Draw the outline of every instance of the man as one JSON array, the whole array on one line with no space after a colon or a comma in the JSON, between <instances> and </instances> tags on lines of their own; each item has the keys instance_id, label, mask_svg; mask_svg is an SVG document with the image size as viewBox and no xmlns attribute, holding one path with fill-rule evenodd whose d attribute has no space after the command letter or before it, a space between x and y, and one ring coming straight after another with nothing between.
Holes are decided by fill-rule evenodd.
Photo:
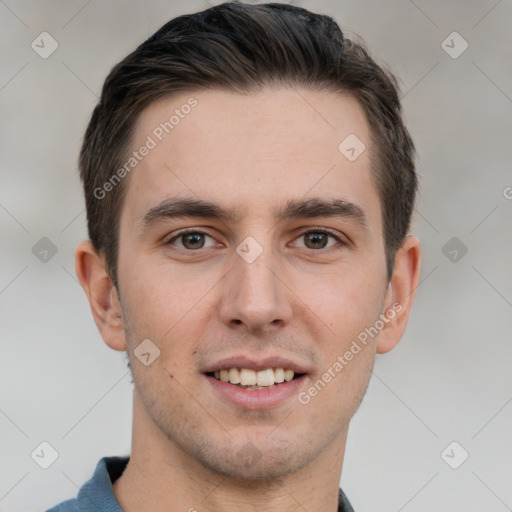
<instances>
[{"instance_id":1,"label":"man","mask_svg":"<svg viewBox=\"0 0 512 512\"><path fill-rule=\"evenodd\" d=\"M285 4L246 5L234 2L171 20L110 72L88 127L80 156L80 170L85 192L90 240L78 245L75 267L106 345L127 352L134 382L133 440L130 458L102 458L92 479L81 488L77 500L66 501L51 511L205 511L264 510L353 511L339 485L349 424L366 391L376 354L390 351L403 335L420 273L420 245L408 232L417 184L413 158L414 146L402 121L395 79L376 64L362 46L347 40L333 19Z\"/></svg>"}]
</instances>

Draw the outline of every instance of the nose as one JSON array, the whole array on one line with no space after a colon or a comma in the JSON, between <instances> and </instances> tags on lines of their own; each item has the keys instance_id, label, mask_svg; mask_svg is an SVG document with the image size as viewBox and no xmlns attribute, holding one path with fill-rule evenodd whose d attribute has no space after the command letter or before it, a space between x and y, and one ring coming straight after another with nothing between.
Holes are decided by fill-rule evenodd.
<instances>
[{"instance_id":1,"label":"nose","mask_svg":"<svg viewBox=\"0 0 512 512\"><path fill-rule=\"evenodd\" d=\"M285 283L283 272L276 260L270 251L264 251L255 261L249 263L237 254L234 255L234 265L225 277L223 295L220 302L219 311L222 322L229 327L251 332L268 331L283 327L290 322L292 315L292 307L289 299L293 295Z\"/></svg>"}]
</instances>

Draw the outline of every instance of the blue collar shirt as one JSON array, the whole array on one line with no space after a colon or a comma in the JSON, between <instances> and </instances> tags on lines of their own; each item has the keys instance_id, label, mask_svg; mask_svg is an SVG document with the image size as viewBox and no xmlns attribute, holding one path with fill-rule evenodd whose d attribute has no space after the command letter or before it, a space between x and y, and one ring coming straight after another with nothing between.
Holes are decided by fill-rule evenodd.
<instances>
[{"instance_id":1,"label":"blue collar shirt","mask_svg":"<svg viewBox=\"0 0 512 512\"><path fill-rule=\"evenodd\" d=\"M65 501L46 511L48 512L123 512L113 492L112 484L116 479L120 477L127 465L130 457L104 457L98 463L92 478L81 487L76 498ZM339 488L339 499L338 512L355 512L342 490Z\"/></svg>"}]
</instances>

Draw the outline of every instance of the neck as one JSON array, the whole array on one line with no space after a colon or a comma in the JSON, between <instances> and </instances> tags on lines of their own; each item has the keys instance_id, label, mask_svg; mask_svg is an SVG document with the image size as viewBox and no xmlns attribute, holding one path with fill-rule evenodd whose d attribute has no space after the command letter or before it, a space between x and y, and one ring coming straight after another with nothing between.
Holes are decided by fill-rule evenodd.
<instances>
[{"instance_id":1,"label":"neck","mask_svg":"<svg viewBox=\"0 0 512 512\"><path fill-rule=\"evenodd\" d=\"M299 508L311 512L336 512L338 505L338 491L341 474L347 431L342 432L329 447L307 466L280 479L264 480L253 480L232 478L212 471L182 450L160 431L147 414L134 392L134 404L132 446L130 460L124 473L113 485L113 491L124 512L164 512L174 511L227 512L243 510L249 512L295 511Z\"/></svg>"}]
</instances>

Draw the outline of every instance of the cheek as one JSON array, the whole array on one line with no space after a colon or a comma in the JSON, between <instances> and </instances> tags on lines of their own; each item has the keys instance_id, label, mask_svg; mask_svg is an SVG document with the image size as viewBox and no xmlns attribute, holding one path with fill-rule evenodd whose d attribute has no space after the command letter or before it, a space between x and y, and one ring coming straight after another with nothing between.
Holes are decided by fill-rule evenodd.
<instances>
[{"instance_id":1,"label":"cheek","mask_svg":"<svg viewBox=\"0 0 512 512\"><path fill-rule=\"evenodd\" d=\"M139 321L151 326L151 330L162 335L179 323L181 325L186 322L186 318L193 316L199 306L202 299L215 284L215 279L204 273L200 279L190 276L183 272L177 272L167 261L160 265L150 264L133 264L133 271L127 271L123 274L124 280L122 292L131 315L135 315Z\"/></svg>"},{"instance_id":2,"label":"cheek","mask_svg":"<svg viewBox=\"0 0 512 512\"><path fill-rule=\"evenodd\" d=\"M209 321L212 311L207 308L215 292L216 277L205 272L201 278L191 276L183 272L178 273L168 265L132 265L132 273L126 269L123 275L124 282L120 283L128 349L132 355L142 340L149 338L160 350L158 358L148 369L158 369L161 373L160 378L167 380L169 373L176 376L179 382L188 380L194 367L194 356L204 342L205 322ZM153 375L152 371L144 372Z\"/></svg>"},{"instance_id":3,"label":"cheek","mask_svg":"<svg viewBox=\"0 0 512 512\"><path fill-rule=\"evenodd\" d=\"M309 273L296 281L299 285L296 289L297 296L304 298L312 313L316 314L318 318L316 324L321 323L329 328L327 332L332 338L345 341L352 336L357 335L360 330L372 324L381 312L386 289L386 284L383 272L373 273L370 265L362 265L358 268L348 264L328 273Z\"/></svg>"},{"instance_id":4,"label":"cheek","mask_svg":"<svg viewBox=\"0 0 512 512\"><path fill-rule=\"evenodd\" d=\"M348 273L340 272L328 279L324 279L316 286L322 293L312 294L311 281L304 282L303 294L309 289L308 305L310 310L311 321L303 324L309 326L311 336L317 343L317 352L321 358L320 368L313 378L313 386L307 394L316 399L319 405L323 403L342 403L341 411L352 411L357 407L366 389L375 359L376 345L376 338L369 337L366 330L373 326L378 319L383 306L386 287L382 276L374 277L368 272L352 272Z\"/></svg>"}]
</instances>

